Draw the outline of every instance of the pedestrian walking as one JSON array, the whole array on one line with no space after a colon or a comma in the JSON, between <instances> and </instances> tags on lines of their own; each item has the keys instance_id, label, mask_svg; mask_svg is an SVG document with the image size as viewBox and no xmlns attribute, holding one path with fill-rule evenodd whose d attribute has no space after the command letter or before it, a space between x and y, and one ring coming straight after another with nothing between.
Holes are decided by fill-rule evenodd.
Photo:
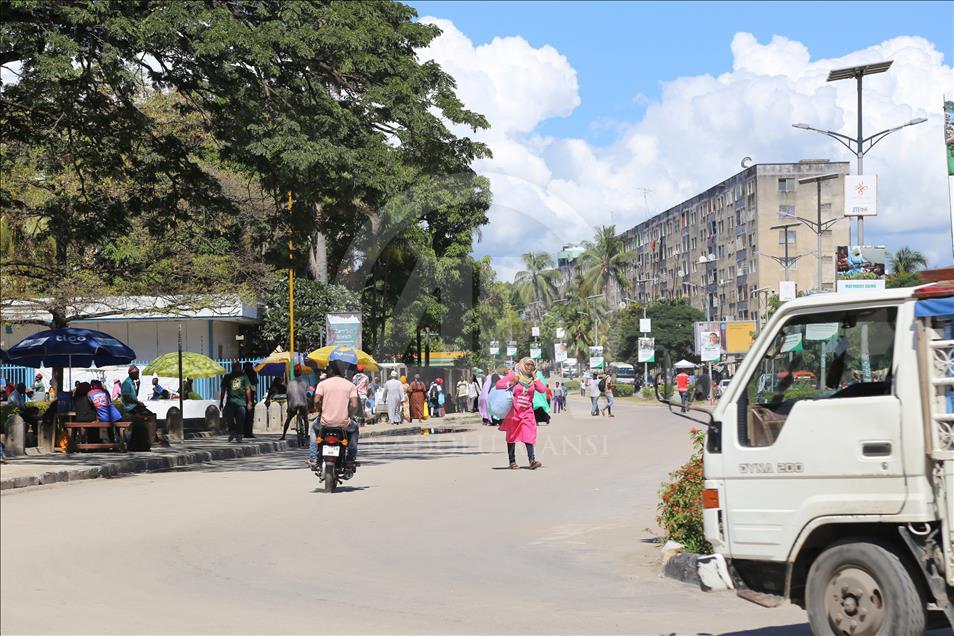
<instances>
[{"instance_id":1,"label":"pedestrian walking","mask_svg":"<svg viewBox=\"0 0 954 636\"><path fill-rule=\"evenodd\" d=\"M254 407L257 400L259 381L259 377L251 362L247 361L242 366L242 370L249 384L251 395L251 407L247 409L243 425L244 437L254 438Z\"/></svg>"},{"instance_id":2,"label":"pedestrian walking","mask_svg":"<svg viewBox=\"0 0 954 636\"><path fill-rule=\"evenodd\" d=\"M393 425L399 425L402 421L402 408L406 394L402 382L398 379L398 375L396 371L390 372L390 379L385 383L383 400L387 406L388 416L389 422Z\"/></svg>"},{"instance_id":3,"label":"pedestrian walking","mask_svg":"<svg viewBox=\"0 0 954 636\"><path fill-rule=\"evenodd\" d=\"M357 367L357 371L352 377L352 381L356 388L358 396L358 411L356 416L361 426L365 425L366 415L366 406L370 379L364 372L364 366L359 364Z\"/></svg>"},{"instance_id":4,"label":"pedestrian walking","mask_svg":"<svg viewBox=\"0 0 954 636\"><path fill-rule=\"evenodd\" d=\"M546 386L536 376L536 367L533 358L525 357L517 364L515 371L510 371L496 383L496 389L513 391L513 405L510 412L500 425L500 429L506 433L510 469L517 469L515 450L517 441L525 444L531 471L543 466L535 458L534 449L537 433L537 422L534 412L533 405L535 394L546 394Z\"/></svg>"},{"instance_id":5,"label":"pedestrian walking","mask_svg":"<svg viewBox=\"0 0 954 636\"><path fill-rule=\"evenodd\" d=\"M410 386L405 375L401 375L400 379L403 389L402 414L402 421L411 421L410 414Z\"/></svg>"},{"instance_id":6,"label":"pedestrian walking","mask_svg":"<svg viewBox=\"0 0 954 636\"><path fill-rule=\"evenodd\" d=\"M562 403L563 398L562 393L563 387L560 382L556 382L554 388L554 396L553 400L554 412L558 413L562 412L563 408Z\"/></svg>"},{"instance_id":7,"label":"pedestrian walking","mask_svg":"<svg viewBox=\"0 0 954 636\"><path fill-rule=\"evenodd\" d=\"M463 375L456 385L456 391L455 395L456 399L456 412L463 413L468 410L469 388L469 383Z\"/></svg>"},{"instance_id":8,"label":"pedestrian walking","mask_svg":"<svg viewBox=\"0 0 954 636\"><path fill-rule=\"evenodd\" d=\"M228 442L234 441L241 442L243 438L245 418L248 409L252 408L252 399L250 385L248 379L236 361L232 366L232 370L223 377L220 395L220 408L223 414L223 418L229 433Z\"/></svg>"},{"instance_id":9,"label":"pedestrian walking","mask_svg":"<svg viewBox=\"0 0 954 636\"><path fill-rule=\"evenodd\" d=\"M681 370L675 377L675 384L680 397L681 405L681 412L685 414L688 410L688 403L689 393L690 377L685 370Z\"/></svg>"},{"instance_id":10,"label":"pedestrian walking","mask_svg":"<svg viewBox=\"0 0 954 636\"><path fill-rule=\"evenodd\" d=\"M495 386L502 376L494 369L485 380L478 399L478 409L481 415L483 421L483 425L499 425L499 422L494 420L491 415L488 408L489 393Z\"/></svg>"},{"instance_id":11,"label":"pedestrian walking","mask_svg":"<svg viewBox=\"0 0 954 636\"><path fill-rule=\"evenodd\" d=\"M427 388L425 384L421 381L419 374L415 374L414 379L409 386L409 421L413 422L416 419L423 423L424 414L424 410Z\"/></svg>"},{"instance_id":12,"label":"pedestrian walking","mask_svg":"<svg viewBox=\"0 0 954 636\"><path fill-rule=\"evenodd\" d=\"M591 402L591 416L598 416L600 412L599 407L599 399L601 392L599 386L599 380L595 374L593 374L588 381L588 385Z\"/></svg>"},{"instance_id":13,"label":"pedestrian walking","mask_svg":"<svg viewBox=\"0 0 954 636\"><path fill-rule=\"evenodd\" d=\"M604 378L604 382L603 393L606 399L606 405L602 411L603 414L611 417L615 417L612 412L612 407L614 403L614 397L613 393L614 385L613 374L607 374Z\"/></svg>"},{"instance_id":14,"label":"pedestrian walking","mask_svg":"<svg viewBox=\"0 0 954 636\"><path fill-rule=\"evenodd\" d=\"M469 409L472 412L478 412L478 403L481 387L476 377L477 376L472 376L468 386L467 396Z\"/></svg>"}]
</instances>

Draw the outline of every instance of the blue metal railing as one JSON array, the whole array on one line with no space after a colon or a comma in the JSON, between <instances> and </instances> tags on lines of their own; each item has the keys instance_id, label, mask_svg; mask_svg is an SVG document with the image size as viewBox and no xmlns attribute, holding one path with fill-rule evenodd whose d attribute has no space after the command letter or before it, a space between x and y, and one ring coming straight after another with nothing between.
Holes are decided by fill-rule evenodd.
<instances>
[{"instance_id":1,"label":"blue metal railing","mask_svg":"<svg viewBox=\"0 0 954 636\"><path fill-rule=\"evenodd\" d=\"M7 382L22 383L28 387L32 386L38 369L10 364L2 364L0 368L0 377L5 378ZM219 396L222 376L208 378L193 378L193 391L206 400L216 400ZM271 376L260 376L256 398L256 402L264 398L273 379ZM233 360L215 360L228 371L231 371ZM143 370L151 361L134 361L134 363ZM261 359L256 358L252 359L240 359L239 363L251 362L255 364ZM50 378L44 378L48 382Z\"/></svg>"}]
</instances>

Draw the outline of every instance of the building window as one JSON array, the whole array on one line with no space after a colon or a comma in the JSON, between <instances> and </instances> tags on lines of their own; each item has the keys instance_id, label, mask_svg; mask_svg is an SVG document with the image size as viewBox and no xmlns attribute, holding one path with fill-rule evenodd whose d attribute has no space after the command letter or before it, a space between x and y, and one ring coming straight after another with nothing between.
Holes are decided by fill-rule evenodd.
<instances>
[{"instance_id":1,"label":"building window","mask_svg":"<svg viewBox=\"0 0 954 636\"><path fill-rule=\"evenodd\" d=\"M796 183L796 179L792 178L778 178L778 191L787 193L795 191Z\"/></svg>"},{"instance_id":2,"label":"building window","mask_svg":"<svg viewBox=\"0 0 954 636\"><path fill-rule=\"evenodd\" d=\"M779 217L796 217L795 205L779 205Z\"/></svg>"},{"instance_id":3,"label":"building window","mask_svg":"<svg viewBox=\"0 0 954 636\"><path fill-rule=\"evenodd\" d=\"M783 229L778 231L779 239L779 244L783 246L786 242L787 238L787 244L792 245L796 244L796 230L792 229Z\"/></svg>"}]
</instances>

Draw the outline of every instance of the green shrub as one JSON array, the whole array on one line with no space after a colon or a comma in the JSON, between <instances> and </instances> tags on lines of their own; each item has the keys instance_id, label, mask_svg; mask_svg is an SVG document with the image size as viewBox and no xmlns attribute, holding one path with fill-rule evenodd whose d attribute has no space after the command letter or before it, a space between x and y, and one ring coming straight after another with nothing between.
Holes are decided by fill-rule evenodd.
<instances>
[{"instance_id":1,"label":"green shrub","mask_svg":"<svg viewBox=\"0 0 954 636\"><path fill-rule=\"evenodd\" d=\"M613 389L614 397L630 397L634 395L634 386L630 384L617 384Z\"/></svg>"},{"instance_id":2,"label":"green shrub","mask_svg":"<svg viewBox=\"0 0 954 636\"><path fill-rule=\"evenodd\" d=\"M570 380L565 383L568 390L571 391L578 391L580 388L580 384L579 380Z\"/></svg>"},{"instance_id":3,"label":"green shrub","mask_svg":"<svg viewBox=\"0 0 954 636\"><path fill-rule=\"evenodd\" d=\"M711 545L705 540L703 521L702 493L704 480L703 449L705 433L697 429L691 429L690 436L693 446L693 451L688 462L669 474L668 481L663 483L660 492L660 501L657 507L657 523L663 528L666 538L679 542L690 552L708 554L712 552Z\"/></svg>"},{"instance_id":4,"label":"green shrub","mask_svg":"<svg viewBox=\"0 0 954 636\"><path fill-rule=\"evenodd\" d=\"M5 402L0 408L0 423L5 422L7 418L14 414L18 414L20 410L17 406L9 402ZM27 408L32 407L37 408L41 419L51 405L56 404L51 401L37 401L35 402L27 402Z\"/></svg>"},{"instance_id":5,"label":"green shrub","mask_svg":"<svg viewBox=\"0 0 954 636\"><path fill-rule=\"evenodd\" d=\"M640 391L640 394L643 399L655 399L655 394L653 386L643 386Z\"/></svg>"}]
</instances>

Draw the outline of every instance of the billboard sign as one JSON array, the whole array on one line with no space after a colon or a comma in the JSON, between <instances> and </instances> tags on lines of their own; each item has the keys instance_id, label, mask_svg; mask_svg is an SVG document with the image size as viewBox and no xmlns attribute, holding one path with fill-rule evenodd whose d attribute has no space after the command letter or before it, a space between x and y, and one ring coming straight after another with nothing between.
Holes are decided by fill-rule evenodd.
<instances>
[{"instance_id":1,"label":"billboard sign","mask_svg":"<svg viewBox=\"0 0 954 636\"><path fill-rule=\"evenodd\" d=\"M705 361L718 360L722 354L743 354L748 352L753 342L755 329L755 322L750 320L728 320L717 322L694 322L695 348L695 353Z\"/></svg>"},{"instance_id":2,"label":"billboard sign","mask_svg":"<svg viewBox=\"0 0 954 636\"><path fill-rule=\"evenodd\" d=\"M654 338L638 338L638 362L643 363L649 363L654 362L655 347L654 344Z\"/></svg>"},{"instance_id":3,"label":"billboard sign","mask_svg":"<svg viewBox=\"0 0 954 636\"><path fill-rule=\"evenodd\" d=\"M566 362L568 358L567 353L566 345L563 343L556 343L554 346L554 361L558 363Z\"/></svg>"},{"instance_id":4,"label":"billboard sign","mask_svg":"<svg viewBox=\"0 0 954 636\"><path fill-rule=\"evenodd\" d=\"M540 359L542 356L542 349L538 346L535 345L530 347L530 357L536 359Z\"/></svg>"},{"instance_id":5,"label":"billboard sign","mask_svg":"<svg viewBox=\"0 0 954 636\"><path fill-rule=\"evenodd\" d=\"M754 321L732 321L724 323L723 344L724 342L723 351L726 353L744 353L748 352L752 345L754 339L755 325Z\"/></svg>"},{"instance_id":6,"label":"billboard sign","mask_svg":"<svg viewBox=\"0 0 954 636\"><path fill-rule=\"evenodd\" d=\"M877 175L845 175L845 203L844 216L872 216L877 215L877 188L878 182Z\"/></svg>"},{"instance_id":7,"label":"billboard sign","mask_svg":"<svg viewBox=\"0 0 954 636\"><path fill-rule=\"evenodd\" d=\"M540 335L540 328L537 326L533 326L531 329L531 333L532 337L539 337Z\"/></svg>"},{"instance_id":8,"label":"billboard sign","mask_svg":"<svg viewBox=\"0 0 954 636\"><path fill-rule=\"evenodd\" d=\"M639 321L639 328L640 332L645 333L651 333L651 319L647 318L641 318Z\"/></svg>"},{"instance_id":9,"label":"billboard sign","mask_svg":"<svg viewBox=\"0 0 954 636\"><path fill-rule=\"evenodd\" d=\"M888 255L884 246L859 246L837 246L836 251L836 269L838 277L872 273L880 276L885 276L885 264L888 259Z\"/></svg>"},{"instance_id":10,"label":"billboard sign","mask_svg":"<svg viewBox=\"0 0 954 636\"><path fill-rule=\"evenodd\" d=\"M563 339L565 336L565 329L562 327L557 327L555 330L555 337L558 339Z\"/></svg>"},{"instance_id":11,"label":"billboard sign","mask_svg":"<svg viewBox=\"0 0 954 636\"><path fill-rule=\"evenodd\" d=\"M603 369L605 365L604 354L604 348L601 346L591 346L589 349L589 365L590 369Z\"/></svg>"},{"instance_id":12,"label":"billboard sign","mask_svg":"<svg viewBox=\"0 0 954 636\"><path fill-rule=\"evenodd\" d=\"M507 348L507 356L513 356L517 353L517 348L516 341L509 341Z\"/></svg>"},{"instance_id":13,"label":"billboard sign","mask_svg":"<svg viewBox=\"0 0 954 636\"><path fill-rule=\"evenodd\" d=\"M845 292L872 291L881 291L885 289L885 279L838 279L837 284L836 291L840 293Z\"/></svg>"},{"instance_id":14,"label":"billboard sign","mask_svg":"<svg viewBox=\"0 0 954 636\"><path fill-rule=\"evenodd\" d=\"M490 342L490 355L494 356L498 355L500 350L499 342L495 340Z\"/></svg>"},{"instance_id":15,"label":"billboard sign","mask_svg":"<svg viewBox=\"0 0 954 636\"><path fill-rule=\"evenodd\" d=\"M785 302L795 300L797 293L797 286L795 281L780 281L779 286L779 301Z\"/></svg>"},{"instance_id":16,"label":"billboard sign","mask_svg":"<svg viewBox=\"0 0 954 636\"><path fill-rule=\"evenodd\" d=\"M358 349L362 349L362 319L360 313L350 312L330 313L326 315L326 345L349 346Z\"/></svg>"}]
</instances>

